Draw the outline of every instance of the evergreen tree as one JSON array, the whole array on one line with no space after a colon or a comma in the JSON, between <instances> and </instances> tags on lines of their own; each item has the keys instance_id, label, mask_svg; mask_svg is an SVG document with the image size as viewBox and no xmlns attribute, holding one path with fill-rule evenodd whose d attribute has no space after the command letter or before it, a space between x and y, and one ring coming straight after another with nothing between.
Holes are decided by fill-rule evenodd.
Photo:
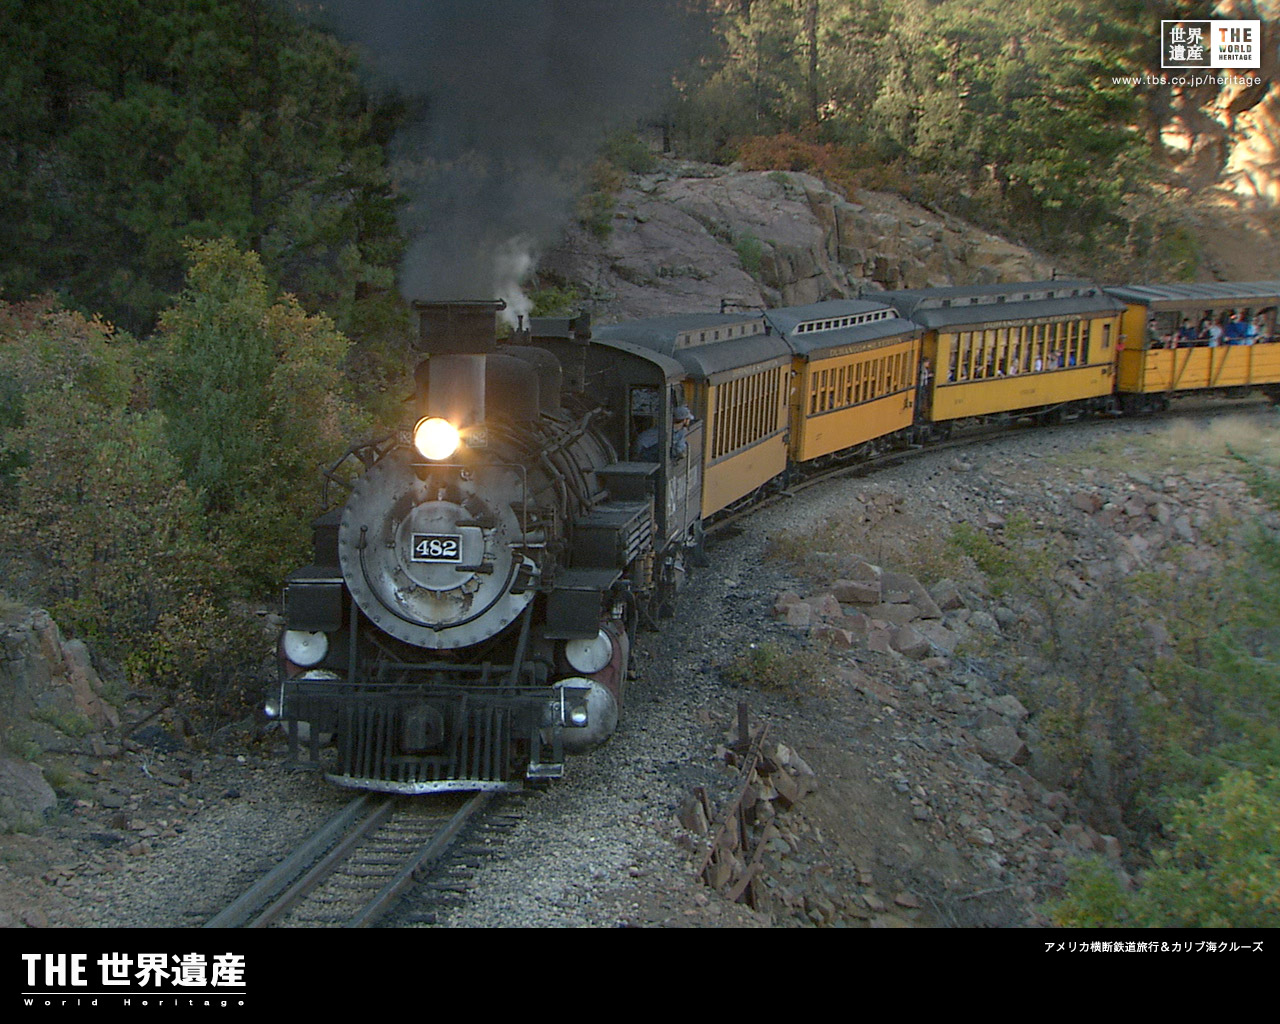
<instances>
[{"instance_id":1,"label":"evergreen tree","mask_svg":"<svg viewBox=\"0 0 1280 1024\"><path fill-rule=\"evenodd\" d=\"M0 219L7 244L0 249L0 295L12 298L54 288L81 306L139 331L149 330L155 315L181 284L183 238L226 236L261 252L274 279L316 304L344 314L364 291L388 288L399 250L382 148L389 127L358 88L352 56L332 39L295 21L286 8L265 0L0 0L0 60Z\"/></svg>"}]
</instances>

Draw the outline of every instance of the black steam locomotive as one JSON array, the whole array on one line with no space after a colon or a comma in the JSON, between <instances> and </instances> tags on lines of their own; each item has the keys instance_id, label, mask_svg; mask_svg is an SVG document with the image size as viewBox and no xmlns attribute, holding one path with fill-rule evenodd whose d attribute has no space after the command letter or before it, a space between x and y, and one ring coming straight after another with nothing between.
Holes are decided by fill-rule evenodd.
<instances>
[{"instance_id":1,"label":"black steam locomotive","mask_svg":"<svg viewBox=\"0 0 1280 1024\"><path fill-rule=\"evenodd\" d=\"M416 303L420 319L414 429L352 448L327 476L342 482L344 465L358 466L344 503L314 523L314 562L287 578L279 692L268 704L287 730L293 753L324 762L328 778L341 786L410 794L452 790L511 789L562 775L564 754L590 748L613 733L623 699L631 637L641 616L660 614L679 583L700 523L701 432L695 424L682 451L650 462L634 458L641 433L670 423L686 373L675 360L624 342L591 342L587 319L533 320L499 345L495 322L502 302Z\"/></svg>"}]
</instances>

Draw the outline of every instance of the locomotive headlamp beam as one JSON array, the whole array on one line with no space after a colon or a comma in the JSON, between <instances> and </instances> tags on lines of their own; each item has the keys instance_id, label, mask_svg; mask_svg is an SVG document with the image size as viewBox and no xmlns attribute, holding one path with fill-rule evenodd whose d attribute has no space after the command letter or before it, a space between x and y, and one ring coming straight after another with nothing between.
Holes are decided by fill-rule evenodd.
<instances>
[{"instance_id":1,"label":"locomotive headlamp beam","mask_svg":"<svg viewBox=\"0 0 1280 1024\"><path fill-rule=\"evenodd\" d=\"M461 444L461 435L457 428L446 419L439 417L425 417L418 422L414 429L413 436L415 447L424 458L434 461L442 461L452 456Z\"/></svg>"}]
</instances>

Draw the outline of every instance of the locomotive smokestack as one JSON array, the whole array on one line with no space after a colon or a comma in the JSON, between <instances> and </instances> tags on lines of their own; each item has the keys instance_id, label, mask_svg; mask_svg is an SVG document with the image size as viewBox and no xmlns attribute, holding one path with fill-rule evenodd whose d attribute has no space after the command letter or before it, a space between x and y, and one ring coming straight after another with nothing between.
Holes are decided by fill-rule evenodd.
<instances>
[{"instance_id":1,"label":"locomotive smokestack","mask_svg":"<svg viewBox=\"0 0 1280 1024\"><path fill-rule=\"evenodd\" d=\"M419 313L419 336L414 348L428 354L425 395L420 390L424 415L447 419L460 429L481 424L485 418L485 371L487 355L497 348L497 314L507 306L502 300L437 302L416 301L412 304Z\"/></svg>"}]
</instances>

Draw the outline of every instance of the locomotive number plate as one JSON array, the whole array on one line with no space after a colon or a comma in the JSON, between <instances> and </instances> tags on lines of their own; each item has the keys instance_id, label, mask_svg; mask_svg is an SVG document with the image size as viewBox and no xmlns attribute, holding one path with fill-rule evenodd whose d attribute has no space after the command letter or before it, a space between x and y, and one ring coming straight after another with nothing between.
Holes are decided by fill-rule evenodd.
<instances>
[{"instance_id":1,"label":"locomotive number plate","mask_svg":"<svg viewBox=\"0 0 1280 1024\"><path fill-rule=\"evenodd\" d=\"M411 543L411 562L439 563L461 562L461 535L422 534L413 533Z\"/></svg>"}]
</instances>

